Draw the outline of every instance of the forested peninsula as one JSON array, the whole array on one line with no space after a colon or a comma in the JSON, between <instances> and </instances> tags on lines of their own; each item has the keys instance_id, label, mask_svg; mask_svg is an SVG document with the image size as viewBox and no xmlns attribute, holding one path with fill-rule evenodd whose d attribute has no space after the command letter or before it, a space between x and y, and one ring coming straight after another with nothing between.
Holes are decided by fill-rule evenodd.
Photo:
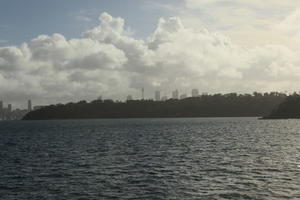
<instances>
[{"instance_id":1,"label":"forested peninsula","mask_svg":"<svg viewBox=\"0 0 300 200\"><path fill-rule=\"evenodd\" d=\"M300 95L296 94L286 97L284 101L274 108L270 114L262 118L263 119L300 119Z\"/></svg>"},{"instance_id":2,"label":"forested peninsula","mask_svg":"<svg viewBox=\"0 0 300 200\"><path fill-rule=\"evenodd\" d=\"M29 113L22 120L44 120L67 119L89 119L112 118L164 118L187 117L257 117L266 116L270 114L274 107L277 107L287 96L286 94L274 92L270 93L258 93L256 92L252 94L237 94L235 93L223 94L201 95L197 97L193 97L185 98L180 100L176 99L169 99L165 101L143 100L131 100L124 102L109 100L95 100L90 102L82 101L75 103L60 104L47 106Z\"/></svg>"}]
</instances>

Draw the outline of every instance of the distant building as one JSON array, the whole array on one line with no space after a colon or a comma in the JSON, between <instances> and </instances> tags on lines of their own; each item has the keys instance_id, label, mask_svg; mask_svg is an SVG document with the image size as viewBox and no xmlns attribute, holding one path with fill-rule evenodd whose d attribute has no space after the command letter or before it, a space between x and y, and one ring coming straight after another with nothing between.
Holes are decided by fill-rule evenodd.
<instances>
[{"instance_id":1,"label":"distant building","mask_svg":"<svg viewBox=\"0 0 300 200\"><path fill-rule=\"evenodd\" d=\"M161 99L160 95L160 91L155 91L155 101L160 101Z\"/></svg>"},{"instance_id":2,"label":"distant building","mask_svg":"<svg viewBox=\"0 0 300 200\"><path fill-rule=\"evenodd\" d=\"M163 96L161 99L161 101L165 101L169 98L167 96Z\"/></svg>"},{"instance_id":3,"label":"distant building","mask_svg":"<svg viewBox=\"0 0 300 200\"><path fill-rule=\"evenodd\" d=\"M133 99L132 95L128 95L127 97L127 101L129 101L133 100Z\"/></svg>"},{"instance_id":4,"label":"distant building","mask_svg":"<svg viewBox=\"0 0 300 200\"><path fill-rule=\"evenodd\" d=\"M32 105L31 100L28 100L28 110L27 108L28 112L30 112L32 111Z\"/></svg>"},{"instance_id":5,"label":"distant building","mask_svg":"<svg viewBox=\"0 0 300 200\"><path fill-rule=\"evenodd\" d=\"M8 104L8 112L11 112L12 110L12 104Z\"/></svg>"},{"instance_id":6,"label":"distant building","mask_svg":"<svg viewBox=\"0 0 300 200\"><path fill-rule=\"evenodd\" d=\"M8 104L7 110L6 113L6 119L8 120L12 120L12 104Z\"/></svg>"},{"instance_id":7,"label":"distant building","mask_svg":"<svg viewBox=\"0 0 300 200\"><path fill-rule=\"evenodd\" d=\"M188 97L187 96L186 94L182 94L181 96L180 94L180 99L184 99Z\"/></svg>"},{"instance_id":8,"label":"distant building","mask_svg":"<svg viewBox=\"0 0 300 200\"><path fill-rule=\"evenodd\" d=\"M192 97L198 97L199 95L199 90L197 89L192 89Z\"/></svg>"},{"instance_id":9,"label":"distant building","mask_svg":"<svg viewBox=\"0 0 300 200\"><path fill-rule=\"evenodd\" d=\"M11 116L10 120L21 120L28 112L28 110L24 109L26 110L17 109L15 111L14 109L11 113Z\"/></svg>"},{"instance_id":10,"label":"distant building","mask_svg":"<svg viewBox=\"0 0 300 200\"><path fill-rule=\"evenodd\" d=\"M46 106L35 106L34 105L33 110L37 110L42 108Z\"/></svg>"},{"instance_id":11,"label":"distant building","mask_svg":"<svg viewBox=\"0 0 300 200\"><path fill-rule=\"evenodd\" d=\"M0 120L21 120L32 108L31 100L28 100L28 108L26 109L14 109L13 111L12 104L8 104L8 106L6 107L3 106L3 101L0 101ZM41 105L40 107L42 107ZM34 108L36 108L35 106Z\"/></svg>"},{"instance_id":12,"label":"distant building","mask_svg":"<svg viewBox=\"0 0 300 200\"><path fill-rule=\"evenodd\" d=\"M179 97L179 93L177 89L176 90L172 92L172 98L174 99L178 99Z\"/></svg>"},{"instance_id":13,"label":"distant building","mask_svg":"<svg viewBox=\"0 0 300 200\"><path fill-rule=\"evenodd\" d=\"M9 115L8 108L3 108L2 113L2 120L8 120L9 119Z\"/></svg>"}]
</instances>

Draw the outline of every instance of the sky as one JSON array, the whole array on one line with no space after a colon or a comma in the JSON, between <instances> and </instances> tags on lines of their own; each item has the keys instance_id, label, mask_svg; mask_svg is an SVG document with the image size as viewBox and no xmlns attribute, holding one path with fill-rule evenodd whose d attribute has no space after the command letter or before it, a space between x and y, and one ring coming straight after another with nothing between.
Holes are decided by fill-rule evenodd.
<instances>
[{"instance_id":1,"label":"sky","mask_svg":"<svg viewBox=\"0 0 300 200\"><path fill-rule=\"evenodd\" d=\"M42 105L84 100L90 101L99 97L123 100L130 94L137 99L141 97L141 88L145 88L145 98L154 98L154 90L160 90L163 95L170 95L173 90L178 89L180 93L190 94L193 88L198 88L201 93L227 93L231 92L244 93L277 91L284 92L300 91L300 2L296 0L180 0L69 0L0 0L0 98L5 104L12 103L14 107L26 107L27 100L31 99L34 105Z\"/></svg>"}]
</instances>

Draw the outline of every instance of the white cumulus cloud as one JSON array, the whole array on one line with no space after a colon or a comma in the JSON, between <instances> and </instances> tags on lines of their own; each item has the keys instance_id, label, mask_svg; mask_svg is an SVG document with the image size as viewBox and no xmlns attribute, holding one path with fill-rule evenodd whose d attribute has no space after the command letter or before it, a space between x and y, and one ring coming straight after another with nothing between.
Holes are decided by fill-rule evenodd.
<instances>
[{"instance_id":1,"label":"white cumulus cloud","mask_svg":"<svg viewBox=\"0 0 300 200\"><path fill-rule=\"evenodd\" d=\"M300 65L299 51L283 45L265 45L248 48L243 47L237 44L223 34L209 31L203 27L193 28L185 25L179 17L172 17L167 19L161 18L155 31L145 39L137 39L127 33L124 19L117 17L113 17L106 12L99 16L100 25L84 32L81 38L66 39L62 34L41 35L20 46L8 46L0 47L0 93L2 99L18 104L30 99L39 104L75 101L82 99L92 100L102 95L106 98L124 99L128 94L132 94L137 98L143 86L146 90L146 95L152 97L155 89L168 93L177 88L181 93L190 93L191 88L198 88L204 92L245 92L277 90L282 91L287 90L292 91L300 89L298 78L300 74ZM294 17L282 22L281 27L289 26ZM290 29L294 33L299 29Z\"/></svg>"}]
</instances>

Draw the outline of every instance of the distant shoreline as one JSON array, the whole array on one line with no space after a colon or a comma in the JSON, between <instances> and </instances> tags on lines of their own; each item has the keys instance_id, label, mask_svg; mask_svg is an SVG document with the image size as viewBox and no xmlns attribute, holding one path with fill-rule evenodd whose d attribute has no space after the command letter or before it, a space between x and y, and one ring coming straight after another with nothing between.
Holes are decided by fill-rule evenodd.
<instances>
[{"instance_id":1,"label":"distant shoreline","mask_svg":"<svg viewBox=\"0 0 300 200\"><path fill-rule=\"evenodd\" d=\"M238 95L234 93L223 95L219 94L211 95L204 95L197 97L193 97L181 99L169 99L165 101L141 100L129 100L125 102L115 102L111 100L97 100L90 102L82 101L75 103L60 104L48 106L28 113L23 119L28 120L82 119L104 119L127 118L205 118L228 117L255 117L266 116L287 97L278 93L270 95L251 95L247 94L243 95Z\"/></svg>"},{"instance_id":2,"label":"distant shoreline","mask_svg":"<svg viewBox=\"0 0 300 200\"><path fill-rule=\"evenodd\" d=\"M300 95L299 95L295 93L295 94L289 96L285 98L283 102L281 103L272 110L269 115L264 116L263 119L275 119L279 120L290 119L300 119Z\"/></svg>"},{"instance_id":3,"label":"distant shoreline","mask_svg":"<svg viewBox=\"0 0 300 200\"><path fill-rule=\"evenodd\" d=\"M254 118L259 119L262 117L258 116L229 116L217 117L219 116L214 117L210 116L211 117L131 117L117 118L119 117L111 118L76 118L58 119L46 119L48 120L42 119L31 119L13 120L16 121L56 121L56 120L60 121L60 120L62 121L67 120L65 121L72 120L108 120L112 120L117 119L115 120L130 119L198 119L212 119L233 118Z\"/></svg>"}]
</instances>

